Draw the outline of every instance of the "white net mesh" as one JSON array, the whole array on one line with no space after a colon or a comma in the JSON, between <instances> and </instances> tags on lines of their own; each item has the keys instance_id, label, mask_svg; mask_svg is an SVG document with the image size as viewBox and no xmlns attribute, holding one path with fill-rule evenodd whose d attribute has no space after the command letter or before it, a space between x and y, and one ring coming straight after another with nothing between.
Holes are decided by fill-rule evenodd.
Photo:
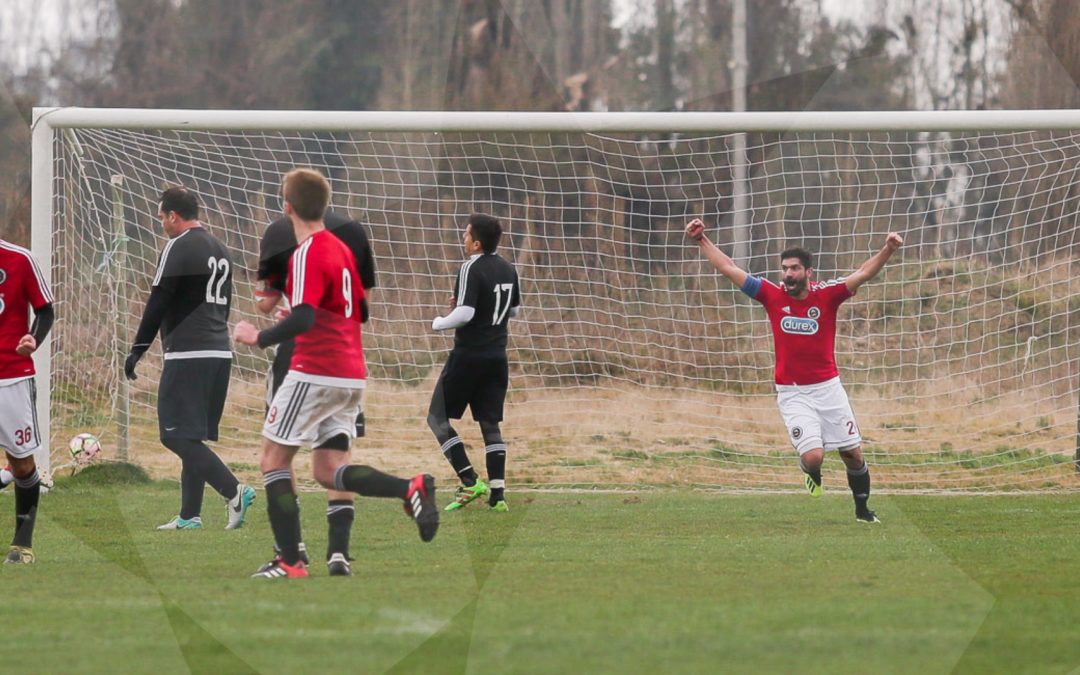
<instances>
[{"instance_id":1,"label":"white net mesh","mask_svg":"<svg viewBox=\"0 0 1080 675\"><path fill-rule=\"evenodd\" d=\"M52 447L63 453L69 436L81 430L99 433L110 454L122 446L117 429L128 428L131 458L163 475L175 473L177 462L157 443L154 401L160 353L155 345L128 391L121 381L122 360L138 323L163 237L156 220L157 197L164 185L183 184L196 191L205 205L202 221L233 251L236 273L233 319L253 318L252 286L262 228L278 214L280 177L293 166L316 166L332 178L335 207L364 223L372 236L379 278L364 339L371 372L367 403L369 437L355 445L357 455L396 471L427 470L452 476L425 424L426 405L452 337L430 332L430 318L444 312L461 257L460 222L472 210L500 216L507 231L500 252L517 264L524 291L525 313L511 323L511 386L504 432L509 444L509 485L631 487L673 484L755 489L798 487L800 474L774 402L772 344L765 312L713 271L681 234L687 218L701 215L718 245L732 251L730 135L671 136L521 133L301 133L81 130L56 132L53 278L58 310L52 366ZM813 250L818 279L846 275L879 248L890 230L903 232L907 243L881 274L841 308L836 357L861 426L876 488L941 491L1072 489L1080 352L1080 283L1077 279L1078 136L1068 133L881 133L749 134L750 271L777 278L780 250L794 244ZM238 347L219 451L241 472L256 471L267 357ZM482 444L471 419L457 426L474 449ZM841 463L828 461L825 476L843 486Z\"/></svg>"}]
</instances>

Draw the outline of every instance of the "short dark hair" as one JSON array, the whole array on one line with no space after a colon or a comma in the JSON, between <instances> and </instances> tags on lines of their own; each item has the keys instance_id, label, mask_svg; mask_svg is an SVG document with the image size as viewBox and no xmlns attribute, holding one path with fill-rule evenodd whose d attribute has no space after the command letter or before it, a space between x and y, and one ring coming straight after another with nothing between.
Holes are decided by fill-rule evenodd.
<instances>
[{"instance_id":1,"label":"short dark hair","mask_svg":"<svg viewBox=\"0 0 1080 675\"><path fill-rule=\"evenodd\" d=\"M470 215L467 222L471 229L472 238L480 242L484 252L490 254L495 253L501 238L503 230L498 219L486 214L475 213Z\"/></svg>"},{"instance_id":2,"label":"short dark hair","mask_svg":"<svg viewBox=\"0 0 1080 675\"><path fill-rule=\"evenodd\" d=\"M314 169L293 169L285 175L283 182L283 194L285 201L292 205L293 209L300 218L308 222L322 220L329 203L331 192L329 182L322 174Z\"/></svg>"},{"instance_id":3,"label":"short dark hair","mask_svg":"<svg viewBox=\"0 0 1080 675\"><path fill-rule=\"evenodd\" d=\"M780 256L781 261L791 258L798 258L803 266L806 268L812 268L812 256L810 252L800 247L792 247L783 251Z\"/></svg>"},{"instance_id":4,"label":"short dark hair","mask_svg":"<svg viewBox=\"0 0 1080 675\"><path fill-rule=\"evenodd\" d=\"M174 212L185 221L196 220L199 216L200 207L197 199L194 194L182 186L174 186L161 193L159 207L162 213Z\"/></svg>"}]
</instances>

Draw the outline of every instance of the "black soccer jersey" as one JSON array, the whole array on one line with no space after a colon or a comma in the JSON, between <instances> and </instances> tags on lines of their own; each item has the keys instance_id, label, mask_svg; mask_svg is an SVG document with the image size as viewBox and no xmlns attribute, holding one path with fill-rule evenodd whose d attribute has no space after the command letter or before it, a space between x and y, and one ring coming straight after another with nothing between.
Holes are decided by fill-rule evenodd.
<instances>
[{"instance_id":1,"label":"black soccer jersey","mask_svg":"<svg viewBox=\"0 0 1080 675\"><path fill-rule=\"evenodd\" d=\"M194 227L169 240L162 252L152 285L170 295L161 322L162 347L166 354L198 356L195 352L213 352L204 356L226 356L231 349L228 324L232 291L232 262L226 247L202 227Z\"/></svg>"},{"instance_id":2,"label":"black soccer jersey","mask_svg":"<svg viewBox=\"0 0 1080 675\"><path fill-rule=\"evenodd\" d=\"M286 216L273 221L267 228L260 244L260 258L257 279L267 281L269 287L283 293L290 258L297 245L295 235L291 223ZM324 225L353 252L356 262L361 284L365 290L374 288L376 284L374 258L366 231L359 223L344 216L328 211L324 217Z\"/></svg>"},{"instance_id":3,"label":"black soccer jersey","mask_svg":"<svg viewBox=\"0 0 1080 675\"><path fill-rule=\"evenodd\" d=\"M462 265L455 284L454 296L457 300L457 306L473 307L476 311L469 323L456 329L455 338L455 348L504 350L507 344L508 333L507 326L510 316L510 308L520 306L520 286L515 267L497 254L478 254L473 256Z\"/></svg>"}]
</instances>

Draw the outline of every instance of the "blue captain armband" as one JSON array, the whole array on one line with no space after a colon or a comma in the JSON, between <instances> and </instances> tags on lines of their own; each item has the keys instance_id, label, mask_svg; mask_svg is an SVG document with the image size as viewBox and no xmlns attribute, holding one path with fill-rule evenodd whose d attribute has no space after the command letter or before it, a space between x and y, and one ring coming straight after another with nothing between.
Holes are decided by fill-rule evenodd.
<instances>
[{"instance_id":1,"label":"blue captain armband","mask_svg":"<svg viewBox=\"0 0 1080 675\"><path fill-rule=\"evenodd\" d=\"M762 279L749 275L748 275L745 281L741 287L741 291L748 296L755 299L761 288L762 284Z\"/></svg>"}]
</instances>

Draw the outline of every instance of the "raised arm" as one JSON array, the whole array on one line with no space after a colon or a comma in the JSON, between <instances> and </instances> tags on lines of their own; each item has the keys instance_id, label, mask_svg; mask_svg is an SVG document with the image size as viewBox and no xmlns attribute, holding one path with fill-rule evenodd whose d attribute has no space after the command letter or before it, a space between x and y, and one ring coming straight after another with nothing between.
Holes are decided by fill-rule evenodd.
<instances>
[{"instance_id":1,"label":"raised arm","mask_svg":"<svg viewBox=\"0 0 1080 675\"><path fill-rule=\"evenodd\" d=\"M845 279L845 284L851 293L855 293L859 287L877 275L892 255L904 243L902 238L898 233L890 232L887 237L885 244L879 251Z\"/></svg>"},{"instance_id":2,"label":"raised arm","mask_svg":"<svg viewBox=\"0 0 1080 675\"><path fill-rule=\"evenodd\" d=\"M704 233L704 223L696 217L688 223L685 230L686 236L696 242L705 256L719 272L740 288L744 285L749 274L736 265L734 261L707 238Z\"/></svg>"}]
</instances>

